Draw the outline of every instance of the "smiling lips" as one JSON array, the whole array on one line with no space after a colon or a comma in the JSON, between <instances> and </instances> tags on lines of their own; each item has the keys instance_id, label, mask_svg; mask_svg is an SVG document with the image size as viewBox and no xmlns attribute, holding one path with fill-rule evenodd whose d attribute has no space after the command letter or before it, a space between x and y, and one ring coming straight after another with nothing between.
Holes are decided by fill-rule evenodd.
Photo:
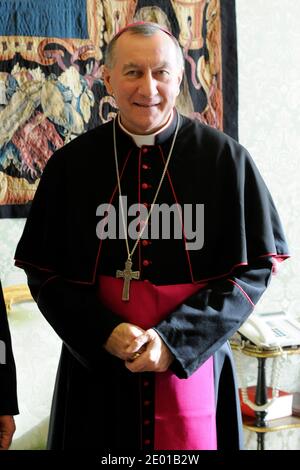
<instances>
[{"instance_id":1,"label":"smiling lips","mask_svg":"<svg viewBox=\"0 0 300 470\"><path fill-rule=\"evenodd\" d=\"M136 105L140 107L149 108L154 107L159 105L159 103L148 104L138 103L133 103Z\"/></svg>"}]
</instances>

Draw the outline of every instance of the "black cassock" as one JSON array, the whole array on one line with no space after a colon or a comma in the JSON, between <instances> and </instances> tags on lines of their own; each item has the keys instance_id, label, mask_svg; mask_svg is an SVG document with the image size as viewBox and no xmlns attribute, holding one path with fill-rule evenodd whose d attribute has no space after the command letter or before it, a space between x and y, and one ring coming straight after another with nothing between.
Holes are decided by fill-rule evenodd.
<instances>
[{"instance_id":1,"label":"black cassock","mask_svg":"<svg viewBox=\"0 0 300 470\"><path fill-rule=\"evenodd\" d=\"M50 422L49 447L53 449L83 448L98 449L125 448L132 449L153 448L155 404L154 395L155 373L132 374L124 367L123 362L107 353L101 346L116 326L124 320L101 304L97 296L98 275L115 276L117 269L123 269L127 254L124 239L100 241L95 232L101 218L96 215L98 205L110 202L117 205L118 193L113 148L112 121L81 136L58 151L51 157L44 171L21 239L16 252L16 264L26 271L31 291L42 313L63 341ZM204 243L201 249L186 251L183 239L152 239L150 243L140 243L133 257L133 270L141 269L141 277L157 285L170 285L207 281L206 287L190 297L154 326L176 358L170 368L179 378L186 379L213 354L217 408L218 449L236 449L241 447L241 421L231 354L227 341L247 317L268 285L274 265L288 256L288 250L278 215L268 190L247 151L235 141L221 132L181 116L181 122L172 157L157 200L157 204L204 204ZM178 117L176 113L171 125L156 136L155 145L138 148L129 135L116 126L118 155L123 196L127 196L128 207L134 203L151 204L169 151ZM143 402L147 402L147 430L144 425ZM145 376L150 384L145 391L140 385Z\"/></svg>"},{"instance_id":2,"label":"black cassock","mask_svg":"<svg viewBox=\"0 0 300 470\"><path fill-rule=\"evenodd\" d=\"M0 281L0 415L15 415L19 413L18 409L17 396L16 373L15 364L12 350L11 339L3 294Z\"/></svg>"}]
</instances>

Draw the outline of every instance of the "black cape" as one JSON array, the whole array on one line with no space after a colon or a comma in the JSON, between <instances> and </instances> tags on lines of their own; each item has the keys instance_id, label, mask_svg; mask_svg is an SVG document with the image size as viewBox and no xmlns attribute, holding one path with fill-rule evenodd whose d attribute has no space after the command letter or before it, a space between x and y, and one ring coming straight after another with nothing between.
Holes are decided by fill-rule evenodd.
<instances>
[{"instance_id":1,"label":"black cape","mask_svg":"<svg viewBox=\"0 0 300 470\"><path fill-rule=\"evenodd\" d=\"M285 236L271 196L248 152L234 140L217 130L183 117L169 170L180 204L205 204L205 243L201 250L190 252L195 280L209 279L223 276L242 263L248 264L262 256L271 255L280 259L285 258L288 253ZM112 191L116 184L115 167L112 144L112 123L110 122L81 136L58 151L52 156L45 169L23 235L16 252L16 259L43 269L60 273L70 280L93 284L96 276L99 244L95 228L100 219L96 217L96 209L100 204L109 202ZM119 153L124 159L133 145L130 137L117 128ZM156 139L161 146L165 156L168 152L175 123ZM164 186L157 201L165 201ZM160 274L160 284L165 283ZM164 243L164 250L169 243Z\"/></svg>"},{"instance_id":2,"label":"black cape","mask_svg":"<svg viewBox=\"0 0 300 470\"><path fill-rule=\"evenodd\" d=\"M96 234L97 218L96 211L100 204L109 202L116 185L115 167L112 144L112 123L110 122L85 134L55 153L48 162L40 182L23 234L16 251L16 264L27 271L31 291L42 313L63 340L63 348L57 379L50 426L49 447L55 449L77 448L78 443L77 426L86 431L86 438L80 442L82 448L144 448L143 439L151 441L153 426L143 431L143 392L140 386L140 374L132 374L125 370L122 361L109 355L101 347L112 331L122 320L117 313L108 311L97 299L96 282L98 274L115 275L116 269L122 269L127 256L124 240L100 242ZM190 266L181 240L153 240L151 251L151 264L141 270L141 277L157 284L172 284L208 280L207 287L188 299L155 327L175 357L171 369L178 377L187 378L212 354L215 360L215 386L217 402L218 448L241 448L241 421L234 372L227 341L247 317L268 285L274 259L281 261L289 255L279 217L271 197L254 163L246 150L231 138L220 132L182 116L181 123L169 169L156 202L174 204L174 193L180 204L205 204L204 247L190 252ZM125 165L122 187L130 203L137 202L138 182L134 175L143 155L129 136L116 126L120 169ZM155 192L176 125L177 115L170 126L156 137L155 145L145 149L152 167L148 182ZM133 270L146 256L142 250L134 261ZM155 405L153 401L150 413L153 418ZM153 383L155 373L147 373Z\"/></svg>"}]
</instances>

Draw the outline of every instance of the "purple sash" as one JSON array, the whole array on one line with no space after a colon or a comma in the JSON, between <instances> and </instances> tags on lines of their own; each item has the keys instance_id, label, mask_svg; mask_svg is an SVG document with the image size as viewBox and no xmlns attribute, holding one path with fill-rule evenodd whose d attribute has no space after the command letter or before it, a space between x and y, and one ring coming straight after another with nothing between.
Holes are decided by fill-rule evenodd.
<instances>
[{"instance_id":1,"label":"purple sash","mask_svg":"<svg viewBox=\"0 0 300 470\"><path fill-rule=\"evenodd\" d=\"M187 379L179 379L169 370L162 373L156 373L155 386L155 413L154 444L155 450L217 450L214 383L213 366L213 358L211 357ZM148 281L131 281L130 290L130 300L126 302L122 301L123 280L107 276L99 276L99 296L102 303L108 308L124 318L128 322L136 325L144 329L148 329L154 326L194 293L205 287L206 283L198 284L187 284L156 286Z\"/></svg>"}]
</instances>

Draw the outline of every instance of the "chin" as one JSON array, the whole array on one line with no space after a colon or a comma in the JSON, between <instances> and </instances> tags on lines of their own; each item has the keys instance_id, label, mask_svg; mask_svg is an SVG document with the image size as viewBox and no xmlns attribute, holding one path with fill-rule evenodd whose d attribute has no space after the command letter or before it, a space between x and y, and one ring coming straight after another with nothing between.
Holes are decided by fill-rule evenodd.
<instances>
[{"instance_id":1,"label":"chin","mask_svg":"<svg viewBox=\"0 0 300 470\"><path fill-rule=\"evenodd\" d=\"M137 134L148 134L153 133L163 127L165 123L167 118L165 116L157 115L156 116L152 115L145 116L141 115L135 115L135 119L128 120L124 120L124 124L130 132ZM127 126L126 124L127 121Z\"/></svg>"}]
</instances>

